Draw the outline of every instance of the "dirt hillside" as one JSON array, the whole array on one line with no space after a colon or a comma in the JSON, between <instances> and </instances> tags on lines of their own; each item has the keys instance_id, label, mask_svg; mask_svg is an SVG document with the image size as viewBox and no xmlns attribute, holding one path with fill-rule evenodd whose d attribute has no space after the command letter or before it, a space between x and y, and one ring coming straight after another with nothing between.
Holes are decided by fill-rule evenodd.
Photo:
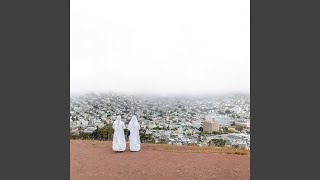
<instances>
[{"instance_id":1,"label":"dirt hillside","mask_svg":"<svg viewBox=\"0 0 320 180\"><path fill-rule=\"evenodd\" d=\"M239 155L230 150L220 149L193 147L168 145L142 144L141 152L130 152L127 143L127 151L120 153L112 152L112 142L104 141L92 141L70 140L70 162L71 180L106 180L104 179L121 180L127 179L134 180L148 179L161 180L182 179L186 180L191 179L241 180L250 179L250 155Z\"/></svg>"}]
</instances>

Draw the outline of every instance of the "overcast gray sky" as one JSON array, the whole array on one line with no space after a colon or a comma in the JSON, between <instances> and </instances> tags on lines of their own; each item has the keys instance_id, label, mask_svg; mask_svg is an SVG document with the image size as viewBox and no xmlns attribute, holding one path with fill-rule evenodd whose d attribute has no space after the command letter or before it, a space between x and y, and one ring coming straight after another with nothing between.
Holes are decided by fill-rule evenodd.
<instances>
[{"instance_id":1,"label":"overcast gray sky","mask_svg":"<svg viewBox=\"0 0 320 180\"><path fill-rule=\"evenodd\" d=\"M250 0L163 0L159 1L139 0L71 0L71 26L70 39L71 43L70 86L71 94L80 93L91 91L100 92L111 91L129 93L189 94L210 94L235 92L250 93Z\"/></svg>"}]
</instances>

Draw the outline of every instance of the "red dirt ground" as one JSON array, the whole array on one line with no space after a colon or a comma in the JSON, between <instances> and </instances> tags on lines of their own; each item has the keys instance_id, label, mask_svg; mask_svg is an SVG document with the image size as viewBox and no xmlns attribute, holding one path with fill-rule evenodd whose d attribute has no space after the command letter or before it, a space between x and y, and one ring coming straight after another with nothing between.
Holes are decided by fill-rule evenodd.
<instances>
[{"instance_id":1,"label":"red dirt ground","mask_svg":"<svg viewBox=\"0 0 320 180\"><path fill-rule=\"evenodd\" d=\"M250 179L250 155L241 155L218 153L169 152L163 151L156 148L149 148L153 146L149 144L148 145L142 144L141 151L139 152L130 152L128 144L127 145L127 151L118 153L112 151L111 142L103 141L92 141L70 140L70 164L71 180L104 180L108 179L117 180L123 180L128 179L133 180L152 179L156 180L197 179L234 180L241 180ZM164 147L169 145L161 145Z\"/></svg>"}]
</instances>

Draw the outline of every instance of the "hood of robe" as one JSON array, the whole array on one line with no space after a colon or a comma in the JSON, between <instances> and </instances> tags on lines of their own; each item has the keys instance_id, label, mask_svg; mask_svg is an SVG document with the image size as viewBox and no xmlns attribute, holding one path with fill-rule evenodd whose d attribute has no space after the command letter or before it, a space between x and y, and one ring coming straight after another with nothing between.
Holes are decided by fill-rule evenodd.
<instances>
[{"instance_id":1,"label":"hood of robe","mask_svg":"<svg viewBox=\"0 0 320 180\"><path fill-rule=\"evenodd\" d=\"M132 116L132 117L129 123L129 127L132 128L136 128L140 125L139 124L137 120L136 116Z\"/></svg>"},{"instance_id":2,"label":"hood of robe","mask_svg":"<svg viewBox=\"0 0 320 180\"><path fill-rule=\"evenodd\" d=\"M121 121L121 116L117 116L117 119L115 121L117 125L119 125Z\"/></svg>"},{"instance_id":3,"label":"hood of robe","mask_svg":"<svg viewBox=\"0 0 320 180\"><path fill-rule=\"evenodd\" d=\"M114 129L118 129L120 126L121 121L122 122L121 120L121 116L117 116L116 120L114 122L114 126L113 124Z\"/></svg>"}]
</instances>

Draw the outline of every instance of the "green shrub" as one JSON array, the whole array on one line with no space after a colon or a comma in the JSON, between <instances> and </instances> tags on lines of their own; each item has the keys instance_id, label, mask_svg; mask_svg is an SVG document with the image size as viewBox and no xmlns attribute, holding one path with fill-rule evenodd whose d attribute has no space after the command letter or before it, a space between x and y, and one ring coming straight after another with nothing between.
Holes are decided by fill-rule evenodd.
<instances>
[{"instance_id":1,"label":"green shrub","mask_svg":"<svg viewBox=\"0 0 320 180\"><path fill-rule=\"evenodd\" d=\"M222 139L213 139L209 141L208 145L211 146L224 147L226 143L226 141Z\"/></svg>"},{"instance_id":2,"label":"green shrub","mask_svg":"<svg viewBox=\"0 0 320 180\"><path fill-rule=\"evenodd\" d=\"M92 134L93 138L99 140L112 140L114 132L114 129L112 128L112 124L106 124L105 126L101 128L97 128Z\"/></svg>"}]
</instances>

